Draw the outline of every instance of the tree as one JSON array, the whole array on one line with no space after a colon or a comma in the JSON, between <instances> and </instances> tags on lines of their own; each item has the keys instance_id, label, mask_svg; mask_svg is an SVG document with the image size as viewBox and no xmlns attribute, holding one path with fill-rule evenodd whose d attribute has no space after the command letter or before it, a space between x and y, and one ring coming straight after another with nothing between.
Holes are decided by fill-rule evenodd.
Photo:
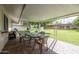
<instances>
[{"instance_id":1,"label":"tree","mask_svg":"<svg viewBox=\"0 0 79 59\"><path fill-rule=\"evenodd\" d=\"M79 17L78 17L74 20L73 24L78 25L79 25Z\"/></svg>"}]
</instances>

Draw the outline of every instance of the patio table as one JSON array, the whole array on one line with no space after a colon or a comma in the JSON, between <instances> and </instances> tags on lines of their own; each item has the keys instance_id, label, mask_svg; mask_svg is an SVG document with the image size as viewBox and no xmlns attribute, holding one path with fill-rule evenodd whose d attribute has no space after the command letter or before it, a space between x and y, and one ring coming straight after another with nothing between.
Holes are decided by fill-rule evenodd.
<instances>
[{"instance_id":1,"label":"patio table","mask_svg":"<svg viewBox=\"0 0 79 59\"><path fill-rule=\"evenodd\" d=\"M47 36L37 33L36 35L36 33L32 33L30 36L30 40L34 39L32 40L34 40L33 51L36 44L40 45L39 46L40 53L42 53L44 51L42 50L44 45L43 44L48 40L45 39Z\"/></svg>"},{"instance_id":2,"label":"patio table","mask_svg":"<svg viewBox=\"0 0 79 59\"><path fill-rule=\"evenodd\" d=\"M26 33L26 36L24 35L23 34L21 39L24 41L23 43L25 44L25 41L23 39L27 36L29 36L29 44L31 44L31 40L34 40L34 43L32 43L33 46L32 47L34 51L35 44L39 44L40 53L42 53L42 47L43 45L41 44L45 43L43 41L45 40L42 40L46 37L45 36L39 33L33 32L28 32L30 33Z\"/></svg>"}]
</instances>

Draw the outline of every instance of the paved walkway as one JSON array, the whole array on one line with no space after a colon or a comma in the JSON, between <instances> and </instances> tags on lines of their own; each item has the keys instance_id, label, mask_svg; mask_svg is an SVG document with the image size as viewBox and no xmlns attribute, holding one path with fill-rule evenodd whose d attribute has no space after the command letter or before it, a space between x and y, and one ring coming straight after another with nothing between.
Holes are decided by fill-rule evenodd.
<instances>
[{"instance_id":1,"label":"paved walkway","mask_svg":"<svg viewBox=\"0 0 79 59\"><path fill-rule=\"evenodd\" d=\"M79 46L78 46L64 42L57 40L57 42L54 48L55 49L52 49L53 43L52 46L51 45L50 50L57 52L55 53L66 54L79 54ZM48 46L50 46L50 45L53 40L52 38L49 38L48 42Z\"/></svg>"}]
</instances>

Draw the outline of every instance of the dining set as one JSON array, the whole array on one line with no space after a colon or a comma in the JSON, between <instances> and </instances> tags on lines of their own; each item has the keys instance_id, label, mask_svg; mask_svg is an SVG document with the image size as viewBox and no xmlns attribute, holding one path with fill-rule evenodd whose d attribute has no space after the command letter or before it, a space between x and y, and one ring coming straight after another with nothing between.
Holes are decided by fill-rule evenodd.
<instances>
[{"instance_id":1,"label":"dining set","mask_svg":"<svg viewBox=\"0 0 79 59\"><path fill-rule=\"evenodd\" d=\"M23 43L24 45L28 43L25 42L28 41L29 45L32 45L32 51L34 51L37 44L38 46L38 50L39 48L40 53L43 53L44 49L46 52L48 50L47 43L48 37L45 32L41 31L43 32L32 32L28 31L24 33L26 34L22 35L20 32L20 41L19 39L20 43ZM46 49L42 48L45 46L46 46ZM33 42L32 43L32 41L33 41Z\"/></svg>"}]
</instances>

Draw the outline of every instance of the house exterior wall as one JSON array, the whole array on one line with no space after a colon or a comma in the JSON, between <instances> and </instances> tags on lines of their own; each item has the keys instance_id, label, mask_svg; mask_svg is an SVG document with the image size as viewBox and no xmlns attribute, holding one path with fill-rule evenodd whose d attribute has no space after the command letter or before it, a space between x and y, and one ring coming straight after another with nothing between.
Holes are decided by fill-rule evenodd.
<instances>
[{"instance_id":1,"label":"house exterior wall","mask_svg":"<svg viewBox=\"0 0 79 59\"><path fill-rule=\"evenodd\" d=\"M4 15L2 6L0 4L0 50L1 52L8 40L8 33L2 33L4 30Z\"/></svg>"},{"instance_id":2,"label":"house exterior wall","mask_svg":"<svg viewBox=\"0 0 79 59\"><path fill-rule=\"evenodd\" d=\"M2 8L2 6L0 6L0 31L3 31L4 29L3 25L4 27L4 22L3 24L4 20L3 21L4 18Z\"/></svg>"},{"instance_id":3,"label":"house exterior wall","mask_svg":"<svg viewBox=\"0 0 79 59\"><path fill-rule=\"evenodd\" d=\"M8 19L8 31L10 32L12 29L12 21L9 17Z\"/></svg>"},{"instance_id":4,"label":"house exterior wall","mask_svg":"<svg viewBox=\"0 0 79 59\"><path fill-rule=\"evenodd\" d=\"M60 25L48 25L47 28L53 29L57 28L55 29L79 29L79 26L70 24L62 24Z\"/></svg>"}]
</instances>

